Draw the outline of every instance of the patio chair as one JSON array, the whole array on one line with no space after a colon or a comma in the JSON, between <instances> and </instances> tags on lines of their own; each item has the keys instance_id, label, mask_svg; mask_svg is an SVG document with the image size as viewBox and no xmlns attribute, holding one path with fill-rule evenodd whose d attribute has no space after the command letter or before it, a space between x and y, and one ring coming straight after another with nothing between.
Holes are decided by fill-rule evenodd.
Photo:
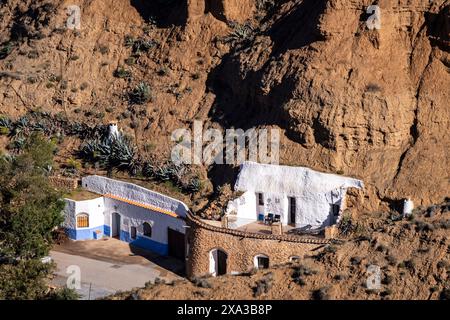
<instances>
[{"instance_id":1,"label":"patio chair","mask_svg":"<svg viewBox=\"0 0 450 320\"><path fill-rule=\"evenodd\" d=\"M274 217L275 216L271 213L270 213L265 217L264 222L264 223L269 225L273 223Z\"/></svg>"},{"instance_id":2,"label":"patio chair","mask_svg":"<svg viewBox=\"0 0 450 320\"><path fill-rule=\"evenodd\" d=\"M274 224L276 222L280 222L281 220L281 215L276 214L273 219Z\"/></svg>"}]
</instances>

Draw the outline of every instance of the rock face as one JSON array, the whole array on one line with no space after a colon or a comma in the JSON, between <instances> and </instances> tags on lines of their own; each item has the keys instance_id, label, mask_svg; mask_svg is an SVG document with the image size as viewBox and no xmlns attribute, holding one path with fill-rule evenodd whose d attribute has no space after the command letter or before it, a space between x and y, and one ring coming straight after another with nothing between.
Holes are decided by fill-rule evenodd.
<instances>
[{"instance_id":1,"label":"rock face","mask_svg":"<svg viewBox=\"0 0 450 320\"><path fill-rule=\"evenodd\" d=\"M432 1L416 0L378 1L381 15L381 29L368 30L366 22L371 15L365 12L371 1L359 0L290 0L286 1L252 0L176 0L166 4L161 1L96 0L79 2L82 10L82 29L75 32L62 29L67 18L67 1L6 0L1 3L0 11L0 114L17 117L35 109L65 114L69 119L82 118L91 123L119 120L126 133L134 136L141 155L145 153L150 142L157 157L167 157L170 153L170 134L175 129L188 127L194 119L203 120L207 126L223 128L275 127L282 129L281 162L357 177L366 183L366 208L375 210L384 202L391 205L404 198L411 198L417 205L438 202L448 195L449 185L448 136L450 91L449 2L444 0ZM141 82L147 82L152 89L152 100L141 106L129 105L126 94ZM128 35L154 44L148 51L136 54L124 41ZM220 184L226 168L201 168L216 184ZM131 71L131 78L112 77L119 66ZM145 23L149 17L156 19L156 24Z\"/></svg>"},{"instance_id":2,"label":"rock face","mask_svg":"<svg viewBox=\"0 0 450 320\"><path fill-rule=\"evenodd\" d=\"M380 1L382 26L380 30L368 30L365 22L369 16L365 11L367 1L305 1L289 1L280 7L280 11L261 34L253 38L247 49L227 57L223 61L216 79L218 83L216 93L220 98L224 125L244 126L276 124L285 130L287 138L297 144L286 143L282 160L288 163L295 163L358 176L375 187L373 191L381 199L398 199L409 195L420 204L438 201L448 194L448 132L450 87L449 62L448 2L440 1L432 5L425 1Z\"/></svg>"},{"instance_id":3,"label":"rock face","mask_svg":"<svg viewBox=\"0 0 450 320\"><path fill-rule=\"evenodd\" d=\"M200 18L209 13L217 19L225 22L229 22L233 21L238 22L243 22L248 19L250 19L255 8L254 1L252 0L187 0L188 8L188 17L191 19Z\"/></svg>"}]
</instances>

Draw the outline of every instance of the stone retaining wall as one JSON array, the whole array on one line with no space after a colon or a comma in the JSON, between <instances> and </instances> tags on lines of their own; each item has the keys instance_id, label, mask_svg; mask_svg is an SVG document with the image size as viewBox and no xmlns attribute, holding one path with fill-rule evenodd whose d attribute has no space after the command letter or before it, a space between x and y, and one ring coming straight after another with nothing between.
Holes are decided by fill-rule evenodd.
<instances>
[{"instance_id":1,"label":"stone retaining wall","mask_svg":"<svg viewBox=\"0 0 450 320\"><path fill-rule=\"evenodd\" d=\"M56 176L50 176L49 179L50 184L54 187L58 189L67 190L74 190L78 188L79 179L75 178L71 178Z\"/></svg>"},{"instance_id":2,"label":"stone retaining wall","mask_svg":"<svg viewBox=\"0 0 450 320\"><path fill-rule=\"evenodd\" d=\"M211 250L215 249L219 249L223 251L227 254L227 273L239 273L248 271L254 268L254 258L258 255L264 255L269 257L270 265L279 264L289 262L290 258L295 256L301 258L308 254L312 254L312 250L316 249L331 242L331 240L284 235L274 235L253 233L249 233L237 230L227 229L210 225L189 214L187 215L188 233L188 242L189 248L186 268L188 277L207 275L209 273L210 255Z\"/></svg>"}]
</instances>

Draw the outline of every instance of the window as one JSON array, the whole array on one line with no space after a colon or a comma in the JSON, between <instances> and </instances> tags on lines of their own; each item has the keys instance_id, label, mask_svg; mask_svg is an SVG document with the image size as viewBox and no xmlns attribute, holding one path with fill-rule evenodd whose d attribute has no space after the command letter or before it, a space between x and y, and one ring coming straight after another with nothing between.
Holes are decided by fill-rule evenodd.
<instances>
[{"instance_id":1,"label":"window","mask_svg":"<svg viewBox=\"0 0 450 320\"><path fill-rule=\"evenodd\" d=\"M77 228L88 228L89 226L89 215L84 213L82 214L78 214L76 217L76 224Z\"/></svg>"},{"instance_id":2,"label":"window","mask_svg":"<svg viewBox=\"0 0 450 320\"><path fill-rule=\"evenodd\" d=\"M268 257L264 255L257 255L259 256L255 256L254 261L255 267L258 269L265 269L269 268L269 257Z\"/></svg>"},{"instance_id":3,"label":"window","mask_svg":"<svg viewBox=\"0 0 450 320\"><path fill-rule=\"evenodd\" d=\"M130 236L132 240L135 240L137 236L137 228L133 226L130 229Z\"/></svg>"},{"instance_id":4,"label":"window","mask_svg":"<svg viewBox=\"0 0 450 320\"><path fill-rule=\"evenodd\" d=\"M264 202L263 193L257 193L258 197L258 204L262 206L263 204L264 206Z\"/></svg>"},{"instance_id":5,"label":"window","mask_svg":"<svg viewBox=\"0 0 450 320\"><path fill-rule=\"evenodd\" d=\"M152 235L152 228L150 224L146 222L143 225L143 232L144 236L149 237L153 236Z\"/></svg>"}]
</instances>

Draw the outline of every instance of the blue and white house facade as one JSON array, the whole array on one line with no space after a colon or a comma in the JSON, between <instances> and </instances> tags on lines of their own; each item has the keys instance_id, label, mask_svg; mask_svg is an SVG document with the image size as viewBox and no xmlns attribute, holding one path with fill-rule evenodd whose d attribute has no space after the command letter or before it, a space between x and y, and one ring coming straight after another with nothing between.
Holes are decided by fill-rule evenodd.
<instances>
[{"instance_id":1,"label":"blue and white house facade","mask_svg":"<svg viewBox=\"0 0 450 320\"><path fill-rule=\"evenodd\" d=\"M115 180L100 176L88 176L82 179L82 186L85 190L98 194L98 198L80 201L66 199L65 218L63 225L70 239L77 240L91 240L106 237L114 237L132 244L137 247L153 251L161 255L168 255L170 250L180 252L180 246L184 248L185 220L188 208L183 202L131 183Z\"/></svg>"}]
</instances>

